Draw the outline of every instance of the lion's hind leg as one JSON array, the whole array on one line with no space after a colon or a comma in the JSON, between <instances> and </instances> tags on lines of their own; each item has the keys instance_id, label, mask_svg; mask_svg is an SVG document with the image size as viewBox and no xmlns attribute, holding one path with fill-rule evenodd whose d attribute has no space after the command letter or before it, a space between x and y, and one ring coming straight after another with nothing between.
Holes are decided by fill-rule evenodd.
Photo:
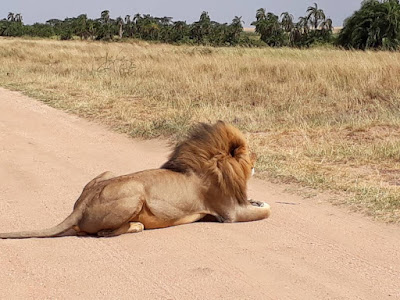
<instances>
[{"instance_id":1,"label":"lion's hind leg","mask_svg":"<svg viewBox=\"0 0 400 300\"><path fill-rule=\"evenodd\" d=\"M116 229L112 230L101 230L96 234L100 237L112 237L127 233L135 233L140 232L144 230L144 226L142 223L138 222L129 222L124 224L120 227Z\"/></svg>"},{"instance_id":2,"label":"lion's hind leg","mask_svg":"<svg viewBox=\"0 0 400 300\"><path fill-rule=\"evenodd\" d=\"M116 175L109 171L107 171L102 173L90 181L85 187L85 189L88 189L92 187L96 184L102 181L108 180L113 178L117 176Z\"/></svg>"}]
</instances>

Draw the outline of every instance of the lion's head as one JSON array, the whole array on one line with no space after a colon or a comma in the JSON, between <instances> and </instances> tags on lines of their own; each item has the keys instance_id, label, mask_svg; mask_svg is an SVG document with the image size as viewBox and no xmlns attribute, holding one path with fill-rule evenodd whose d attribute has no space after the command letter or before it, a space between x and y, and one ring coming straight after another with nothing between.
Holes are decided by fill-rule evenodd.
<instances>
[{"instance_id":1,"label":"lion's head","mask_svg":"<svg viewBox=\"0 0 400 300\"><path fill-rule=\"evenodd\" d=\"M236 128L219 120L216 124L212 125L201 123L194 127L190 132L187 139L179 143L171 154L168 161L161 168L183 173L194 172L202 178L217 187L224 196L234 198L240 203L247 203L247 181L251 177L254 157L251 157L247 143L242 133Z\"/></svg>"}]
</instances>

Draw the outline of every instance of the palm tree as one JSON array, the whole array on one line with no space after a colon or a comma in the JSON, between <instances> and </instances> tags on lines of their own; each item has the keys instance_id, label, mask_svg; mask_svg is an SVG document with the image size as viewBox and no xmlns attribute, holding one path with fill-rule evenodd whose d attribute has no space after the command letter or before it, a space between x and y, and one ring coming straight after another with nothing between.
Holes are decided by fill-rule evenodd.
<instances>
[{"instance_id":1,"label":"palm tree","mask_svg":"<svg viewBox=\"0 0 400 300\"><path fill-rule=\"evenodd\" d=\"M113 37L111 20L110 18L109 11L107 10L105 10L101 12L101 16L99 20L99 27L98 32L97 39L101 39L112 40Z\"/></svg>"},{"instance_id":2,"label":"palm tree","mask_svg":"<svg viewBox=\"0 0 400 300\"><path fill-rule=\"evenodd\" d=\"M103 23L108 24L110 19L109 10L105 10L101 12L101 18L103 22Z\"/></svg>"},{"instance_id":3,"label":"palm tree","mask_svg":"<svg viewBox=\"0 0 400 300\"><path fill-rule=\"evenodd\" d=\"M22 15L20 13L16 13L18 14L15 14L14 21L17 22L22 23Z\"/></svg>"},{"instance_id":4,"label":"palm tree","mask_svg":"<svg viewBox=\"0 0 400 300\"><path fill-rule=\"evenodd\" d=\"M123 35L124 29L123 31L124 23L124 19L123 21L122 17L118 17L115 22L119 27L119 37L121 40Z\"/></svg>"},{"instance_id":5,"label":"palm tree","mask_svg":"<svg viewBox=\"0 0 400 300\"><path fill-rule=\"evenodd\" d=\"M257 21L261 21L266 19L266 9L262 8L261 8L257 10L256 15L256 19Z\"/></svg>"},{"instance_id":6,"label":"palm tree","mask_svg":"<svg viewBox=\"0 0 400 300\"><path fill-rule=\"evenodd\" d=\"M140 38L141 30L141 22L142 18L141 14L137 13L138 14L135 14L132 20L134 30L137 35L138 33Z\"/></svg>"},{"instance_id":7,"label":"palm tree","mask_svg":"<svg viewBox=\"0 0 400 300\"><path fill-rule=\"evenodd\" d=\"M203 11L198 22L193 23L192 28L192 34L193 38L198 42L196 43L204 43L207 36L210 34L211 30L211 20L207 12Z\"/></svg>"},{"instance_id":8,"label":"palm tree","mask_svg":"<svg viewBox=\"0 0 400 300\"><path fill-rule=\"evenodd\" d=\"M270 46L284 46L284 33L281 27L281 23L279 21L279 17L276 15L270 12L265 15L265 9L259 9L256 16L257 20L250 25L255 25L256 29L254 30L261 35L260 39Z\"/></svg>"},{"instance_id":9,"label":"palm tree","mask_svg":"<svg viewBox=\"0 0 400 300\"><path fill-rule=\"evenodd\" d=\"M289 42L290 46L295 47L301 47L302 45L302 39L303 35L302 31L302 27L298 23L294 25L294 26L290 32L289 35Z\"/></svg>"},{"instance_id":10,"label":"palm tree","mask_svg":"<svg viewBox=\"0 0 400 300\"><path fill-rule=\"evenodd\" d=\"M263 32L263 27L265 27L266 15L266 10L263 8L261 8L257 10L256 15L256 21L252 22L251 25L256 27L255 30L257 33L261 34L262 30Z\"/></svg>"},{"instance_id":11,"label":"palm tree","mask_svg":"<svg viewBox=\"0 0 400 300\"><path fill-rule=\"evenodd\" d=\"M286 32L290 32L293 28L294 27L293 16L292 14L289 14L289 12L285 12L281 14L282 20L281 18L281 23L283 28Z\"/></svg>"},{"instance_id":12,"label":"palm tree","mask_svg":"<svg viewBox=\"0 0 400 300\"><path fill-rule=\"evenodd\" d=\"M131 17L130 15L126 15L124 19L125 25L125 31L127 36L129 37L133 36L134 30L133 31L134 24L131 19Z\"/></svg>"},{"instance_id":13,"label":"palm tree","mask_svg":"<svg viewBox=\"0 0 400 300\"><path fill-rule=\"evenodd\" d=\"M333 23L332 19L329 18L325 20L321 23L321 30L325 32L330 32L330 34L333 30Z\"/></svg>"},{"instance_id":14,"label":"palm tree","mask_svg":"<svg viewBox=\"0 0 400 300\"><path fill-rule=\"evenodd\" d=\"M242 16L238 17L240 16L235 16L230 25L231 26L236 29L241 31L243 30L243 26L244 22L242 19Z\"/></svg>"},{"instance_id":15,"label":"palm tree","mask_svg":"<svg viewBox=\"0 0 400 300\"><path fill-rule=\"evenodd\" d=\"M308 34L310 30L309 26L308 25L308 18L306 17L299 17L299 20L297 24L298 28L300 29L303 34Z\"/></svg>"},{"instance_id":16,"label":"palm tree","mask_svg":"<svg viewBox=\"0 0 400 300\"><path fill-rule=\"evenodd\" d=\"M307 18L310 23L311 23L315 30L317 30L319 26L320 22L325 20L325 14L323 10L318 8L318 6L315 2L314 5L307 8Z\"/></svg>"},{"instance_id":17,"label":"palm tree","mask_svg":"<svg viewBox=\"0 0 400 300\"><path fill-rule=\"evenodd\" d=\"M136 14L135 14L133 18L133 22L136 22L141 19L141 15L138 13Z\"/></svg>"},{"instance_id":18,"label":"palm tree","mask_svg":"<svg viewBox=\"0 0 400 300\"><path fill-rule=\"evenodd\" d=\"M322 22L320 26L321 28L320 32L319 30L320 37L324 42L328 42L331 41L332 34L333 30L333 23L331 19L329 18L328 18Z\"/></svg>"},{"instance_id":19,"label":"palm tree","mask_svg":"<svg viewBox=\"0 0 400 300\"><path fill-rule=\"evenodd\" d=\"M9 11L7 18L8 21L13 22L15 21L15 18L14 13L10 12Z\"/></svg>"},{"instance_id":20,"label":"palm tree","mask_svg":"<svg viewBox=\"0 0 400 300\"><path fill-rule=\"evenodd\" d=\"M266 42L270 45L273 46L283 46L283 33L281 28L281 24L279 21L279 17L276 15L272 13L268 13L267 15L266 24L266 32L269 36Z\"/></svg>"},{"instance_id":21,"label":"palm tree","mask_svg":"<svg viewBox=\"0 0 400 300\"><path fill-rule=\"evenodd\" d=\"M235 17L232 21L232 23L228 26L227 31L229 31L223 35L225 35L224 39L227 40L225 41L231 45L236 45L239 41L241 32L243 31L243 27L244 21L242 21L242 17L235 16Z\"/></svg>"}]
</instances>

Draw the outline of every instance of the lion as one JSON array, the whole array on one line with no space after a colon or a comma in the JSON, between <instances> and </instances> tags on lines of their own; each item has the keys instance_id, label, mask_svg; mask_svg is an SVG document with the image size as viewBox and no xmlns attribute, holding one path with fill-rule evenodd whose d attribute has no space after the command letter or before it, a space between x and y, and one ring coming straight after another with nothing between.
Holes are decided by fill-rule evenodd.
<instances>
[{"instance_id":1,"label":"lion","mask_svg":"<svg viewBox=\"0 0 400 300\"><path fill-rule=\"evenodd\" d=\"M121 176L116 176L110 172L102 173L87 184L75 204L72 212L61 224L49 229L10 233L0 233L0 238L40 238L60 236L71 229L75 230L77 235L96 235L100 237L110 237L128 233L140 232L146 229L162 228L195 222L210 215L220 222L242 222L259 220L269 217L271 210L267 203L247 199L247 183L252 174L254 159L250 153L247 143L243 135L237 128L220 120L213 125L201 123L194 127L186 139L177 144L166 162L158 169L152 169Z\"/></svg>"}]
</instances>

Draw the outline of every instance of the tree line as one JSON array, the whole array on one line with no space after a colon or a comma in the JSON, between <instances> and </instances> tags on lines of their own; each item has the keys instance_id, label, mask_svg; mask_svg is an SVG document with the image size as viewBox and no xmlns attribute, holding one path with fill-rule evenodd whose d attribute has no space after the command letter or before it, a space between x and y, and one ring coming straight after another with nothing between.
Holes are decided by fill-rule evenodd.
<instances>
[{"instance_id":1,"label":"tree line","mask_svg":"<svg viewBox=\"0 0 400 300\"><path fill-rule=\"evenodd\" d=\"M295 21L293 15L287 12L277 15L262 8L258 9L255 16L256 20L250 24L255 26L255 33L244 32L242 17L235 16L230 24L212 21L207 11L201 14L199 20L190 24L184 21L175 21L170 17L155 17L148 14L125 15L125 17L111 18L108 10L103 11L98 19L91 19L85 14L63 20L51 19L43 23L36 23L32 25L24 25L22 15L10 12L6 18L0 20L0 36L32 36L49 38L56 37L62 40L67 40L78 37L83 40L113 40L127 38L133 38L179 44L197 44L217 46L231 46L242 45L246 46L297 47L308 47L314 44L333 44L347 48L362 49L377 48L394 50L398 49L400 42L400 7L399 0L366 0L361 3L361 8L346 20L343 28L338 35L333 35L333 22L316 3L306 9L306 14Z\"/></svg>"},{"instance_id":2,"label":"tree line","mask_svg":"<svg viewBox=\"0 0 400 300\"><path fill-rule=\"evenodd\" d=\"M51 19L44 23L36 23L32 25L24 25L20 14L9 13L6 19L0 20L0 36L33 36L49 38L54 36L58 37L62 40L68 40L76 36L81 39L102 40L106 40L110 41L115 39L130 38L134 38L172 43L187 43L206 44L218 46L227 45L238 45L243 31L243 22L240 17L235 17L230 24L226 23L222 24L211 20L207 12L203 12L200 17L199 21L189 24L183 21L173 21L171 17L156 17L146 14L135 14L134 16L126 15L124 18L120 17L112 19L108 10L104 10L98 19L89 19L85 13L73 18L67 18L63 20L55 19Z\"/></svg>"}]
</instances>

